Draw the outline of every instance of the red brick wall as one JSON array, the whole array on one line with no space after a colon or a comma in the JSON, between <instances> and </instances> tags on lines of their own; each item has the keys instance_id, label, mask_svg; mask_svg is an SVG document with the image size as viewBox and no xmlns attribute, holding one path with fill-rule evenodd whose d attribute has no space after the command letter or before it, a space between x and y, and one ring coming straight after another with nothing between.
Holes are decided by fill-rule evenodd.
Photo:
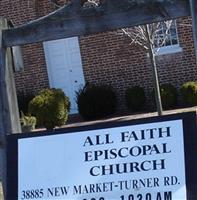
<instances>
[{"instance_id":1,"label":"red brick wall","mask_svg":"<svg viewBox=\"0 0 197 200\"><path fill-rule=\"evenodd\" d=\"M146 63L146 54L144 54L144 50L139 48L133 48L129 44L128 38L122 36L120 31L113 31L115 32L102 33L89 36L81 38L80 42L81 46L81 51L84 70L85 78L87 82L99 84L110 84L117 92L120 103L124 102L124 92L127 87L135 84L146 88L150 85L151 81L151 76L150 72L149 67ZM140 81L141 78L146 81Z\"/></svg>"},{"instance_id":2,"label":"red brick wall","mask_svg":"<svg viewBox=\"0 0 197 200\"><path fill-rule=\"evenodd\" d=\"M124 94L126 87L137 85L142 86L145 90L150 103L152 96L152 90L153 88L150 61L146 53L143 48L132 45L129 44L129 40L121 35L121 30L112 32L96 34L84 37L80 39L82 59L84 70L85 78L87 82L101 84L111 84L117 92L119 98L119 102L121 105L125 104ZM177 21L180 45L182 48L182 52L157 56L157 62L159 79L160 83L171 83L178 88L185 82L191 80L197 80L197 67L195 64L195 59L192 35L191 18L185 18ZM124 106L119 108L124 110Z\"/></svg>"},{"instance_id":3,"label":"red brick wall","mask_svg":"<svg viewBox=\"0 0 197 200\"><path fill-rule=\"evenodd\" d=\"M86 82L101 84L111 84L117 92L119 101L119 105L124 105L124 93L126 88L133 85L139 85L145 88L147 97L151 100L151 92L153 87L151 71L149 59L143 49L129 44L129 39L121 35L121 30L95 34L88 36L80 37L80 44L84 73ZM172 83L178 88L185 82L191 80L196 80L197 74L197 67L195 64L195 60L192 36L191 21L188 17L178 21L178 27L180 44L183 50L182 52L174 54L170 54L157 57L158 70L160 83ZM23 48L25 68L24 72L17 73L15 74L17 90L37 91L41 89L49 86L43 50L42 44L34 44L32 45L27 45ZM35 19L48 13L53 7L48 0L0 0L0 10L1 16L4 16L10 19L17 25L25 23L31 20ZM125 108L124 106L120 106L120 110Z\"/></svg>"},{"instance_id":4,"label":"red brick wall","mask_svg":"<svg viewBox=\"0 0 197 200\"><path fill-rule=\"evenodd\" d=\"M16 85L17 90L20 91L36 92L43 88L49 87L47 72L46 68L45 63L43 48L41 42L36 44L22 46L22 50L24 59L24 71L15 73ZM17 26L26 23L39 17L47 14L52 9L52 5L48 3L48 0L41 0L43 1L37 0L0 0L0 15L5 17L13 22L15 26Z\"/></svg>"},{"instance_id":5,"label":"red brick wall","mask_svg":"<svg viewBox=\"0 0 197 200\"><path fill-rule=\"evenodd\" d=\"M191 19L189 18L184 18L182 19L177 21L179 39L180 43L180 45L182 48L182 52L173 54L169 54L161 56L158 56L159 74L161 83L162 82L170 82L179 87L182 84L187 81L192 80L196 80L197 78L197 67L195 63L195 56L193 39L192 32Z\"/></svg>"}]
</instances>

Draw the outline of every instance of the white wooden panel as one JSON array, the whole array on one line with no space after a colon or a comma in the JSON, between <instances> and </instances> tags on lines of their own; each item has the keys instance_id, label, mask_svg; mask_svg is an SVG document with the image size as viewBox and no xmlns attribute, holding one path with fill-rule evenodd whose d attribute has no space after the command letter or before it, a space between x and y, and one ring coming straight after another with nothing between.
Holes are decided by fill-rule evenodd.
<instances>
[{"instance_id":1,"label":"white wooden panel","mask_svg":"<svg viewBox=\"0 0 197 200\"><path fill-rule=\"evenodd\" d=\"M44 45L45 55L47 66L50 85L50 87L59 88L61 88L70 99L71 103L71 109L70 113L73 114L79 112L77 111L76 98L76 92L80 88L84 86L84 78L81 59L80 49L78 39L77 37L74 37L70 38L45 42Z\"/></svg>"}]
</instances>

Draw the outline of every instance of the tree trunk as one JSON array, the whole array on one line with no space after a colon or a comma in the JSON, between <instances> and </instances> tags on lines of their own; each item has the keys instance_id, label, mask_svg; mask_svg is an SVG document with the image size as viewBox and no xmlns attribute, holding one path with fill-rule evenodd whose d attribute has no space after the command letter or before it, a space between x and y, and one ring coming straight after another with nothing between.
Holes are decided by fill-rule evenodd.
<instances>
[{"instance_id":1,"label":"tree trunk","mask_svg":"<svg viewBox=\"0 0 197 200\"><path fill-rule=\"evenodd\" d=\"M158 79L156 63L154 49L153 51L153 46L150 36L150 32L149 25L145 25L146 38L148 39L148 52L151 63L152 74L153 78L154 89L156 104L158 114L160 117L163 113L161 98L159 86L159 82Z\"/></svg>"}]
</instances>

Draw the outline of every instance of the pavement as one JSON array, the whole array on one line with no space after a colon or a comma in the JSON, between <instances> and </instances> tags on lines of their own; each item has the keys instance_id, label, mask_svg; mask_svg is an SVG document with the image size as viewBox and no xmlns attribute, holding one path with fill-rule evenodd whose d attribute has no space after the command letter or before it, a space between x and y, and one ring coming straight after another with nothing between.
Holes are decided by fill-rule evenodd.
<instances>
[{"instance_id":1,"label":"pavement","mask_svg":"<svg viewBox=\"0 0 197 200\"><path fill-rule=\"evenodd\" d=\"M0 146L0 182L2 179L2 163L3 165L2 160L3 162L2 158L3 160L3 156L2 152L3 154L2 149ZM1 200L1 199L0 198L0 200Z\"/></svg>"},{"instance_id":2,"label":"pavement","mask_svg":"<svg viewBox=\"0 0 197 200\"><path fill-rule=\"evenodd\" d=\"M3 196L2 184L0 184L0 200L3 200L4 199Z\"/></svg>"},{"instance_id":3,"label":"pavement","mask_svg":"<svg viewBox=\"0 0 197 200\"><path fill-rule=\"evenodd\" d=\"M132 114L121 116L115 116L108 118L99 120L91 121L85 121L75 122L73 123L71 122L60 128L65 128L74 127L90 125L95 125L100 123L111 122L115 122L128 121L136 119L145 118L153 117L158 116L158 113L156 112L151 112L147 113L142 113ZM163 115L175 114L187 112L196 112L197 110L197 106L188 108L175 109L171 110L163 111ZM44 129L38 129L41 130L46 130Z\"/></svg>"},{"instance_id":4,"label":"pavement","mask_svg":"<svg viewBox=\"0 0 197 200\"><path fill-rule=\"evenodd\" d=\"M3 196L2 184L1 179L2 181L2 168L1 166L0 168L0 200L3 200L4 199ZM1 165L2 163L2 150L0 147L0 167Z\"/></svg>"}]
</instances>

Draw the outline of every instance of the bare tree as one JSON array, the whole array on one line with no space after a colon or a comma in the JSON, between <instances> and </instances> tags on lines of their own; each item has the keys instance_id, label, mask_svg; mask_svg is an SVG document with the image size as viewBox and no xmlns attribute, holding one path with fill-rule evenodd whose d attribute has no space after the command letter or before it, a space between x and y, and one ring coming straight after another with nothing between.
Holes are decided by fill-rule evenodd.
<instances>
[{"instance_id":1,"label":"bare tree","mask_svg":"<svg viewBox=\"0 0 197 200\"><path fill-rule=\"evenodd\" d=\"M153 78L154 87L156 103L158 115L162 115L162 110L163 112L161 98L159 87L159 82L157 72L157 68L155 56L159 51L162 46L167 42L171 26L172 26L172 20L169 21L156 23L138 26L132 28L128 28L122 29L123 34L130 38L131 41L130 44L136 44L144 48L145 50L148 54L150 59Z\"/></svg>"}]
</instances>

